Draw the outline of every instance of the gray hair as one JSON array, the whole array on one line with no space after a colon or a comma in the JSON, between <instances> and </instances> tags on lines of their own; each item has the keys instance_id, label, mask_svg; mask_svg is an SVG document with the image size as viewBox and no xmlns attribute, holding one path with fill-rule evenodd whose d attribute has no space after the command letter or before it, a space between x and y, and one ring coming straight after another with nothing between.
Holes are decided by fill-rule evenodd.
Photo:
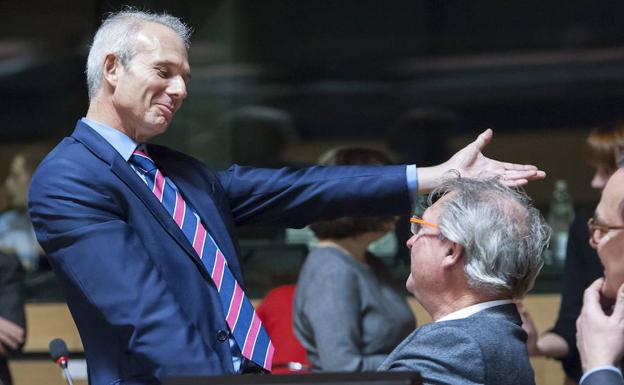
<instances>
[{"instance_id":1,"label":"gray hair","mask_svg":"<svg viewBox=\"0 0 624 385\"><path fill-rule=\"evenodd\" d=\"M531 206L529 197L522 191L506 187L496 179L480 180L459 178L445 181L431 193L429 200L450 194L449 199L445 201L438 220L444 237L464 246L464 270L471 288L487 294L504 293L515 299L523 297L532 287L536 277L543 265L542 253L549 241L550 229L537 209Z\"/></svg>"},{"instance_id":2,"label":"gray hair","mask_svg":"<svg viewBox=\"0 0 624 385\"><path fill-rule=\"evenodd\" d=\"M145 23L157 23L165 26L176 32L188 50L190 46L190 36L192 32L190 28L178 18L165 13L159 14L134 9L128 7L119 12L109 15L104 21L96 33L88 55L86 71L89 98L92 99L100 89L103 76L103 64L107 55L112 54L117 55L124 66L137 54L137 34Z\"/></svg>"}]
</instances>

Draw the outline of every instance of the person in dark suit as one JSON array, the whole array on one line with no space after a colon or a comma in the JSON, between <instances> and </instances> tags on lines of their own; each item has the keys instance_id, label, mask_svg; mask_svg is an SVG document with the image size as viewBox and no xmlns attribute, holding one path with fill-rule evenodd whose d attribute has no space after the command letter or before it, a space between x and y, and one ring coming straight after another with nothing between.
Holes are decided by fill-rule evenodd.
<instances>
[{"instance_id":1,"label":"person in dark suit","mask_svg":"<svg viewBox=\"0 0 624 385\"><path fill-rule=\"evenodd\" d=\"M90 384L154 384L171 377L263 372L271 369L273 346L243 289L237 242L233 235L234 226L258 223L300 227L320 218L353 214L369 215L390 214L409 210L411 192L431 190L448 169L456 169L464 175L498 175L513 186L544 177L535 167L498 162L484 157L480 152L493 136L490 129L444 164L429 168L407 166L288 169L270 170L236 166L218 173L190 156L145 142L165 131L186 97L190 71L187 55L189 29L178 19L170 15L127 10L109 16L96 33L86 64L90 103L86 118L80 119L72 135L61 142L41 163L34 175L29 194L30 213L38 239L58 277L83 341Z\"/></svg>"},{"instance_id":2,"label":"person in dark suit","mask_svg":"<svg viewBox=\"0 0 624 385\"><path fill-rule=\"evenodd\" d=\"M19 260L15 254L0 252L0 384L5 385L10 385L13 383L8 364L9 355L21 349L25 342L25 334L26 323L24 307L24 301L23 278L24 270Z\"/></svg>"},{"instance_id":3,"label":"person in dark suit","mask_svg":"<svg viewBox=\"0 0 624 385\"><path fill-rule=\"evenodd\" d=\"M406 283L407 288L431 316L434 322L418 328L389 355L379 369L394 371L410 370L419 371L425 384L464 384L513 385L534 384L534 374L530 363L526 346L526 338L516 306L512 301L522 298L531 287L542 265L541 254L548 241L550 229L536 209L530 206L528 197L523 193L507 188L495 180L480 181L460 178L443 183L432 195L438 200L424 212L422 219L413 217L413 235L406 243L411 253L411 272Z\"/></svg>"},{"instance_id":4,"label":"person in dark suit","mask_svg":"<svg viewBox=\"0 0 624 385\"><path fill-rule=\"evenodd\" d=\"M603 267L595 249L589 243L588 219L592 217L595 205L584 207L575 212L575 217L570 227L567 244L560 305L558 317L553 327L540 335L531 316L524 307L520 306L523 325L528 334L528 349L530 355L543 356L560 360L566 376L565 384L577 384L582 375L581 361L576 345L576 321L580 313L583 302L583 292L593 282L603 275ZM593 128L585 141L585 153L587 162L595 171L590 183L592 188L602 190L610 177L617 169L617 155L624 147L624 121L616 120Z\"/></svg>"},{"instance_id":5,"label":"person in dark suit","mask_svg":"<svg viewBox=\"0 0 624 385\"><path fill-rule=\"evenodd\" d=\"M601 199L592 218L588 224L590 236L590 244L596 249L601 262L604 267L604 277L597 280L585 290L582 310L577 322L577 345L581 358L584 373L580 380L580 385L589 385L624 384L619 364L624 356L624 261L623 257L624 251L624 168L620 167L609 179L602 193Z\"/></svg>"}]
</instances>

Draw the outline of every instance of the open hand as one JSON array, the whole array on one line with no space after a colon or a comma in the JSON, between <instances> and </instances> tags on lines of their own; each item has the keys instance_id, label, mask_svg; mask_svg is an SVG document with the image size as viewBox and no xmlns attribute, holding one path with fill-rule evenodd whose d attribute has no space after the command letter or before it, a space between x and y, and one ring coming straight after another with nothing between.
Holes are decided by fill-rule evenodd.
<instances>
[{"instance_id":1,"label":"open hand","mask_svg":"<svg viewBox=\"0 0 624 385\"><path fill-rule=\"evenodd\" d=\"M543 179L546 175L544 171L538 170L537 166L529 165L524 165L498 161L485 157L482 152L486 145L491 141L493 134L492 129L487 129L482 133L472 142L452 156L448 161L442 164L443 168L447 170L456 170L463 177L482 179L498 177L502 183L512 187L522 186L533 180Z\"/></svg>"},{"instance_id":2,"label":"open hand","mask_svg":"<svg viewBox=\"0 0 624 385\"><path fill-rule=\"evenodd\" d=\"M24 329L20 326L4 318L0 317L0 355L6 355L8 350L16 350L23 344L25 336Z\"/></svg>"}]
</instances>

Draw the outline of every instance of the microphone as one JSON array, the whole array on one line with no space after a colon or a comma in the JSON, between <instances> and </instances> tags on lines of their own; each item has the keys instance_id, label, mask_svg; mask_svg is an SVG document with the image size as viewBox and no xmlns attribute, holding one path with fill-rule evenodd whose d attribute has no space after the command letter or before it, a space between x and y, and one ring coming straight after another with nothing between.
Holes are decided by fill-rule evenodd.
<instances>
[{"instance_id":1,"label":"microphone","mask_svg":"<svg viewBox=\"0 0 624 385\"><path fill-rule=\"evenodd\" d=\"M56 364L62 369L64 376L67 381L69 385L73 385L72 379L68 369L69 353L65 341L59 338L51 340L49 344L49 349L51 357Z\"/></svg>"}]
</instances>

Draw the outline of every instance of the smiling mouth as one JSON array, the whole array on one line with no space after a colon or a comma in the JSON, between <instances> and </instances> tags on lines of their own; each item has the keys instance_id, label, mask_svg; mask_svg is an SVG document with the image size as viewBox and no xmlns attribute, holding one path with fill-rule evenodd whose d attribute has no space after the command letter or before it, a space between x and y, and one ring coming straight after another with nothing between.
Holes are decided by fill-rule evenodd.
<instances>
[{"instance_id":1,"label":"smiling mouth","mask_svg":"<svg viewBox=\"0 0 624 385\"><path fill-rule=\"evenodd\" d=\"M170 117L172 117L174 113L173 108L174 107L167 105L158 103L155 105L167 115Z\"/></svg>"}]
</instances>

